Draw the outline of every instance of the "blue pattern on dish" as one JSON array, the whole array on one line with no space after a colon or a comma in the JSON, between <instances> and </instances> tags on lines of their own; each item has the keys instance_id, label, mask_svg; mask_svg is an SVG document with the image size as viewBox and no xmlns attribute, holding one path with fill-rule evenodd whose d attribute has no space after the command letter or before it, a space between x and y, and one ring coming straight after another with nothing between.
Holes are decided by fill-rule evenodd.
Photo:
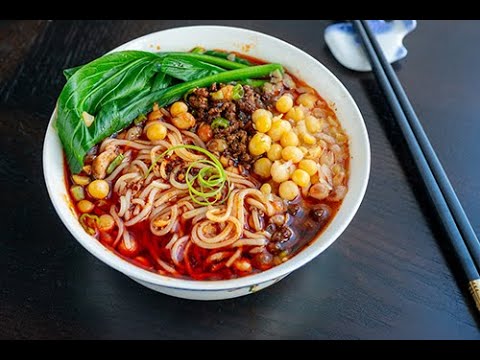
<instances>
[{"instance_id":1,"label":"blue pattern on dish","mask_svg":"<svg viewBox=\"0 0 480 360\"><path fill-rule=\"evenodd\" d=\"M327 45L334 56L342 65L352 70L361 71L370 71L371 69L368 59L361 46L359 38L349 21L344 23L337 23L330 25L325 29L324 36ZM391 21L379 20L367 20L385 54L388 61L392 63L405 57L408 52L403 43L403 38L417 27L416 20L395 20Z\"/></svg>"}]
</instances>

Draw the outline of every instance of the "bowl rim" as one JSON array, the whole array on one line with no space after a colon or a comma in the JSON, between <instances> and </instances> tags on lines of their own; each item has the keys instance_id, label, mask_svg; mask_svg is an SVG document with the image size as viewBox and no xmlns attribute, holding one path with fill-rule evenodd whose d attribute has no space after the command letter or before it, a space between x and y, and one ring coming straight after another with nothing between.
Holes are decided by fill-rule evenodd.
<instances>
[{"instance_id":1,"label":"bowl rim","mask_svg":"<svg viewBox=\"0 0 480 360\"><path fill-rule=\"evenodd\" d=\"M306 256L298 257L306 249L304 249L284 263L259 273L239 278L223 280L193 280L171 277L152 272L142 268L122 258L85 232L81 233L69 226L68 215L61 208L54 195L55 191L49 179L47 153L49 146L49 139L52 135L58 137L53 128L53 123L56 111L56 107L48 123L43 144L42 158L44 178L49 196L57 214L71 235L86 249L97 258L111 267L134 279L173 289L194 291L223 290L233 290L251 286L282 278L312 260L328 248L331 244L337 240L351 222L358 210L364 198L370 175L371 157L370 144L367 129L362 115L355 101L350 93L340 80L324 65L312 56L295 46L279 38L260 32L239 27L212 25L196 25L176 27L145 34L120 45L106 53L120 51L134 43L151 36L179 31L212 30L232 30L242 32L246 35L261 37L268 41L288 48L299 56L314 62L329 76L336 87L338 87L352 107L352 110L361 121L359 125L360 131L359 137L365 151L364 175L361 179L360 191L355 195L351 209L346 215L344 221L340 223L328 240ZM312 247L322 234L321 232L312 239L306 247Z\"/></svg>"}]
</instances>

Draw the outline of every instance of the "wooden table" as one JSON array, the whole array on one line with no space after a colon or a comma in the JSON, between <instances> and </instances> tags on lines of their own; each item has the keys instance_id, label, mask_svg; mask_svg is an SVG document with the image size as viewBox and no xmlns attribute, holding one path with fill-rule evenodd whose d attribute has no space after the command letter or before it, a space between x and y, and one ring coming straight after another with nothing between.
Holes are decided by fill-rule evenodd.
<instances>
[{"instance_id":1,"label":"wooden table","mask_svg":"<svg viewBox=\"0 0 480 360\"><path fill-rule=\"evenodd\" d=\"M345 69L336 62L324 43L322 34L329 21L0 21L0 202L0 338L30 338L283 339L459 338L480 339L479 317L468 295L461 271L428 204L427 198L398 128L395 124L372 74L358 74ZM70 235L56 214L47 194L42 173L42 143L48 120L64 81L62 69L86 62L131 39L153 31L194 24L222 24L249 28L279 37L308 52L334 72L352 94L364 116L370 137L372 153L372 171L365 200L348 229L326 252L276 285L253 295L228 301L202 302L178 299L156 293L141 286L94 258ZM480 21L419 21L417 29L405 40L410 54L395 67L476 230L480 235L480 120L480 66Z\"/></svg>"}]
</instances>

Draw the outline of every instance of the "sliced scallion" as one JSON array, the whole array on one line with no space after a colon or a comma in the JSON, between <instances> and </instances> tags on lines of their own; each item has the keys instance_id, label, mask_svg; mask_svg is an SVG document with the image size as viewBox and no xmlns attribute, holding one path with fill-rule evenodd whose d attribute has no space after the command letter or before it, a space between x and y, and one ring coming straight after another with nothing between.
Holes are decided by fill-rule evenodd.
<instances>
[{"instance_id":1,"label":"sliced scallion","mask_svg":"<svg viewBox=\"0 0 480 360\"><path fill-rule=\"evenodd\" d=\"M217 117L212 121L211 126L212 129L221 128L227 128L230 124L230 122L226 119L222 117Z\"/></svg>"},{"instance_id":2,"label":"sliced scallion","mask_svg":"<svg viewBox=\"0 0 480 360\"><path fill-rule=\"evenodd\" d=\"M244 90L242 85L240 84L238 84L233 87L232 95L232 99L235 100L240 100L244 95Z\"/></svg>"},{"instance_id":3,"label":"sliced scallion","mask_svg":"<svg viewBox=\"0 0 480 360\"><path fill-rule=\"evenodd\" d=\"M228 196L229 191L226 197L222 198L222 192L228 180L225 170L219 160L211 153L206 149L193 145L177 145L168 149L158 156L152 164L145 176L147 176L159 160L168 154L178 149L187 149L196 151L206 155L208 159L202 159L192 162L188 167L185 174L185 181L188 188L191 199L197 204L206 206L215 204L221 199L220 203L224 202ZM195 175L191 174L194 168L199 169ZM198 183L198 189L194 186Z\"/></svg>"},{"instance_id":4,"label":"sliced scallion","mask_svg":"<svg viewBox=\"0 0 480 360\"><path fill-rule=\"evenodd\" d=\"M124 158L124 156L123 154L119 154L108 166L106 171L107 175L109 175L120 165Z\"/></svg>"},{"instance_id":5,"label":"sliced scallion","mask_svg":"<svg viewBox=\"0 0 480 360\"><path fill-rule=\"evenodd\" d=\"M84 199L85 197L85 192L83 187L79 185L75 185L70 188L70 189L72 196L74 199L77 202Z\"/></svg>"},{"instance_id":6,"label":"sliced scallion","mask_svg":"<svg viewBox=\"0 0 480 360\"><path fill-rule=\"evenodd\" d=\"M96 229L98 223L99 217L96 215L89 214L85 213L86 214L82 214L79 218L79 220L83 228L91 235L95 235L97 230Z\"/></svg>"}]
</instances>

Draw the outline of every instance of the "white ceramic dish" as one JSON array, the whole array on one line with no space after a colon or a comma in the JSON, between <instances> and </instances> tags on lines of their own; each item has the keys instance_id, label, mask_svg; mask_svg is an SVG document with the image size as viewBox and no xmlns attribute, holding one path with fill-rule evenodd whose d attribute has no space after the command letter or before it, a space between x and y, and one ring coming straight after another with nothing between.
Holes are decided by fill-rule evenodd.
<instances>
[{"instance_id":1,"label":"white ceramic dish","mask_svg":"<svg viewBox=\"0 0 480 360\"><path fill-rule=\"evenodd\" d=\"M336 216L322 234L301 252L283 264L261 273L237 279L217 281L201 281L177 279L153 273L136 266L120 258L84 231L72 209L65 185L62 149L58 136L53 126L53 113L45 135L43 154L43 165L46 184L51 200L60 218L72 235L91 253L102 261L145 286L165 294L188 299L213 300L232 298L245 295L262 289L278 281L319 255L338 238L348 225L357 211L366 191L370 168L370 149L368 136L362 116L352 97L339 80L325 67L311 56L291 45L274 37L241 28L210 26L195 26L191 27L176 28L149 34L131 41L113 50L114 51L133 49L151 51L187 51L197 46L207 48L241 52L267 61L281 63L290 72L316 89L322 97L332 104L342 125L350 138L350 148L351 156L350 167L349 190Z\"/></svg>"}]
</instances>

